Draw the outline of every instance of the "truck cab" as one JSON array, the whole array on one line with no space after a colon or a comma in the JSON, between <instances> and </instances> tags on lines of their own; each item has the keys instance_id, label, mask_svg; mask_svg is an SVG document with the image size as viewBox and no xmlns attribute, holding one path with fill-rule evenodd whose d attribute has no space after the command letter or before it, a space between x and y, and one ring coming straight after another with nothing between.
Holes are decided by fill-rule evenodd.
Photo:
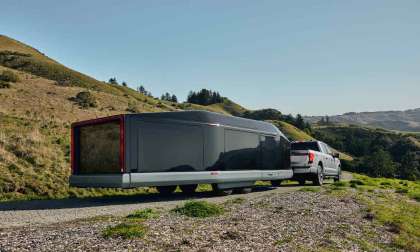
<instances>
[{"instance_id":1,"label":"truck cab","mask_svg":"<svg viewBox=\"0 0 420 252\"><path fill-rule=\"evenodd\" d=\"M302 185L304 185L307 179L311 181L316 185L322 185L325 178L334 178L334 181L339 181L341 178L341 164L339 158L339 154L332 151L332 148L323 142L313 140L315 141L302 141L292 142L291 147L291 165L294 174L293 179L298 181Z\"/></svg>"}]
</instances>

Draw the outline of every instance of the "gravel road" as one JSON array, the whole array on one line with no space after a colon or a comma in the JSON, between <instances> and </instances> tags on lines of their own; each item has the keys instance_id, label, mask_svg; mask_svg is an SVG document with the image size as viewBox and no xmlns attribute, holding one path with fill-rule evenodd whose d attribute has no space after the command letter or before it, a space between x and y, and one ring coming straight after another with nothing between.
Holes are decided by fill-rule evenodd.
<instances>
[{"instance_id":1,"label":"gravel road","mask_svg":"<svg viewBox=\"0 0 420 252\"><path fill-rule=\"evenodd\" d=\"M135 210L145 208L171 208L182 203L187 200L196 199L204 199L213 202L223 202L231 198L238 197L235 195L220 197L216 197L209 193L202 192L194 196L185 196L180 193L175 194L168 197L163 197L157 194L130 196L124 196L104 198L74 199L52 200L40 200L0 203L0 218L1 228L28 226L37 226L56 223L107 215L123 216ZM298 190L302 186L292 185L284 185L278 188L264 187L258 187L251 193L240 196L247 199L254 199L273 192L280 193L285 193ZM348 179L352 176L348 173L343 173L343 178Z\"/></svg>"},{"instance_id":2,"label":"gravel road","mask_svg":"<svg viewBox=\"0 0 420 252\"><path fill-rule=\"evenodd\" d=\"M222 203L226 212L219 216L204 218L192 218L162 209L158 217L134 223L144 226L146 234L141 238L124 239L119 237L105 238L101 233L108 227L127 222L127 218L112 216L67 221L54 219L58 223L18 227L0 228L0 251L202 251L367 251L381 251L385 248L390 248L393 234L366 218L365 206L361 205L350 195L334 196L322 189L318 192L318 187L311 187L311 191L300 191L298 187L286 186L276 189L267 188L250 194L225 197L209 197L205 195L198 196L207 200ZM135 209L153 206L167 208L181 203L184 199L179 194L171 201L155 201L152 196L148 202L142 197L143 203L121 200L110 207L109 202L93 207L87 203L85 208L76 208L70 209L80 213L76 217L86 216L86 208L100 208L91 214L114 214L123 215ZM49 211L56 215L65 209L53 209L44 210L17 210L21 211ZM66 207L70 207L72 203L67 203ZM65 215L69 220L73 217ZM242 200L229 200L234 198Z\"/></svg>"},{"instance_id":3,"label":"gravel road","mask_svg":"<svg viewBox=\"0 0 420 252\"><path fill-rule=\"evenodd\" d=\"M157 194L130 196L122 196L106 198L75 199L53 200L40 200L20 202L0 203L0 222L2 228L26 226L36 226L76 220L106 215L124 216L135 210L145 208L172 208L182 203L187 200L196 199L203 199L213 202L223 202L238 195L233 195L222 197L216 197L206 192L191 196L185 196L180 193L165 197ZM258 188L252 193L241 195L241 197L248 198L257 198L274 191L283 193L298 190L300 186L282 186L284 187L274 188L266 187Z\"/></svg>"}]
</instances>

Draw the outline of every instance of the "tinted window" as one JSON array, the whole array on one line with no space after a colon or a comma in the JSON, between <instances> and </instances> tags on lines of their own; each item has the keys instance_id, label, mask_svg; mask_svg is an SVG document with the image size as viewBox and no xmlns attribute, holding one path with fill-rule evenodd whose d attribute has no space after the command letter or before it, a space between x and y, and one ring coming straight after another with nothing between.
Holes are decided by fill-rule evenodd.
<instances>
[{"instance_id":1,"label":"tinted window","mask_svg":"<svg viewBox=\"0 0 420 252\"><path fill-rule=\"evenodd\" d=\"M246 132L234 130L225 129L225 152L223 156L224 166L223 168L226 170L245 170L258 169L257 161L259 153L259 135L255 133Z\"/></svg>"},{"instance_id":2,"label":"tinted window","mask_svg":"<svg viewBox=\"0 0 420 252\"><path fill-rule=\"evenodd\" d=\"M318 142L295 142L297 143L292 143L291 148L293 150L309 150L320 151L319 147L317 143Z\"/></svg>"},{"instance_id":3,"label":"tinted window","mask_svg":"<svg viewBox=\"0 0 420 252\"><path fill-rule=\"evenodd\" d=\"M154 172L177 171L188 171L203 170L203 131L201 126L197 126L177 124L143 123L140 129L140 136L138 140L140 148L142 152L139 168L140 172Z\"/></svg>"},{"instance_id":4,"label":"tinted window","mask_svg":"<svg viewBox=\"0 0 420 252\"><path fill-rule=\"evenodd\" d=\"M262 136L261 139L261 150L262 162L261 169L268 170L272 170L277 169L281 165L279 164L280 156L279 143L274 137L268 136Z\"/></svg>"}]
</instances>

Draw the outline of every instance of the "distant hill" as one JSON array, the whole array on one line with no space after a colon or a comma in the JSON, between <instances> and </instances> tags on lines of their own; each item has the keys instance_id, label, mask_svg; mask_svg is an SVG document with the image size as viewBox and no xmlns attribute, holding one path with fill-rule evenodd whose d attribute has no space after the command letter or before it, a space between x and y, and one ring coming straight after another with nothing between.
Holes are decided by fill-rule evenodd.
<instances>
[{"instance_id":1,"label":"distant hill","mask_svg":"<svg viewBox=\"0 0 420 252\"><path fill-rule=\"evenodd\" d=\"M337 123L354 124L366 126L377 127L386 129L390 130L401 131L416 132L420 132L420 108L401 111L390 111L368 112L355 113L355 112L346 113L342 115L329 116L330 122ZM303 118L311 123L317 123L324 117L320 116L313 116Z\"/></svg>"}]
</instances>

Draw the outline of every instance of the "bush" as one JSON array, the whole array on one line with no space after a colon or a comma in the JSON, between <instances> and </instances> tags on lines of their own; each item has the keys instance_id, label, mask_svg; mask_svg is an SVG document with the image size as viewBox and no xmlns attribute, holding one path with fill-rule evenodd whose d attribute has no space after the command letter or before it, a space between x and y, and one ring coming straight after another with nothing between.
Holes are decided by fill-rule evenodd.
<instances>
[{"instance_id":1,"label":"bush","mask_svg":"<svg viewBox=\"0 0 420 252\"><path fill-rule=\"evenodd\" d=\"M103 232L103 237L107 238L116 237L120 237L125 239L138 237L140 238L144 236L146 232L146 227L140 224L131 224L124 223L114 226L110 226L106 228Z\"/></svg>"},{"instance_id":2,"label":"bush","mask_svg":"<svg viewBox=\"0 0 420 252\"><path fill-rule=\"evenodd\" d=\"M176 207L176 208L172 210L177 213L191 217L196 217L203 218L207 217L220 215L224 213L224 208L216 204L204 201L190 201L186 203L185 203L183 207Z\"/></svg>"},{"instance_id":3,"label":"bush","mask_svg":"<svg viewBox=\"0 0 420 252\"><path fill-rule=\"evenodd\" d=\"M138 210L127 216L127 218L132 219L147 219L154 218L158 216L158 215L157 211L156 213L153 209L147 208L146 209Z\"/></svg>"},{"instance_id":4,"label":"bush","mask_svg":"<svg viewBox=\"0 0 420 252\"><path fill-rule=\"evenodd\" d=\"M17 75L11 71L7 70L3 71L0 75L0 81L9 82L15 82L19 81L19 79Z\"/></svg>"},{"instance_id":5,"label":"bush","mask_svg":"<svg viewBox=\"0 0 420 252\"><path fill-rule=\"evenodd\" d=\"M74 101L82 107L84 108L93 107L97 107L97 102L95 98L91 93L87 91L83 91L78 93L75 98L72 98L73 102Z\"/></svg>"},{"instance_id":6,"label":"bush","mask_svg":"<svg viewBox=\"0 0 420 252\"><path fill-rule=\"evenodd\" d=\"M0 80L0 89L6 88L10 88L11 87L10 83L6 82L7 81Z\"/></svg>"}]
</instances>

